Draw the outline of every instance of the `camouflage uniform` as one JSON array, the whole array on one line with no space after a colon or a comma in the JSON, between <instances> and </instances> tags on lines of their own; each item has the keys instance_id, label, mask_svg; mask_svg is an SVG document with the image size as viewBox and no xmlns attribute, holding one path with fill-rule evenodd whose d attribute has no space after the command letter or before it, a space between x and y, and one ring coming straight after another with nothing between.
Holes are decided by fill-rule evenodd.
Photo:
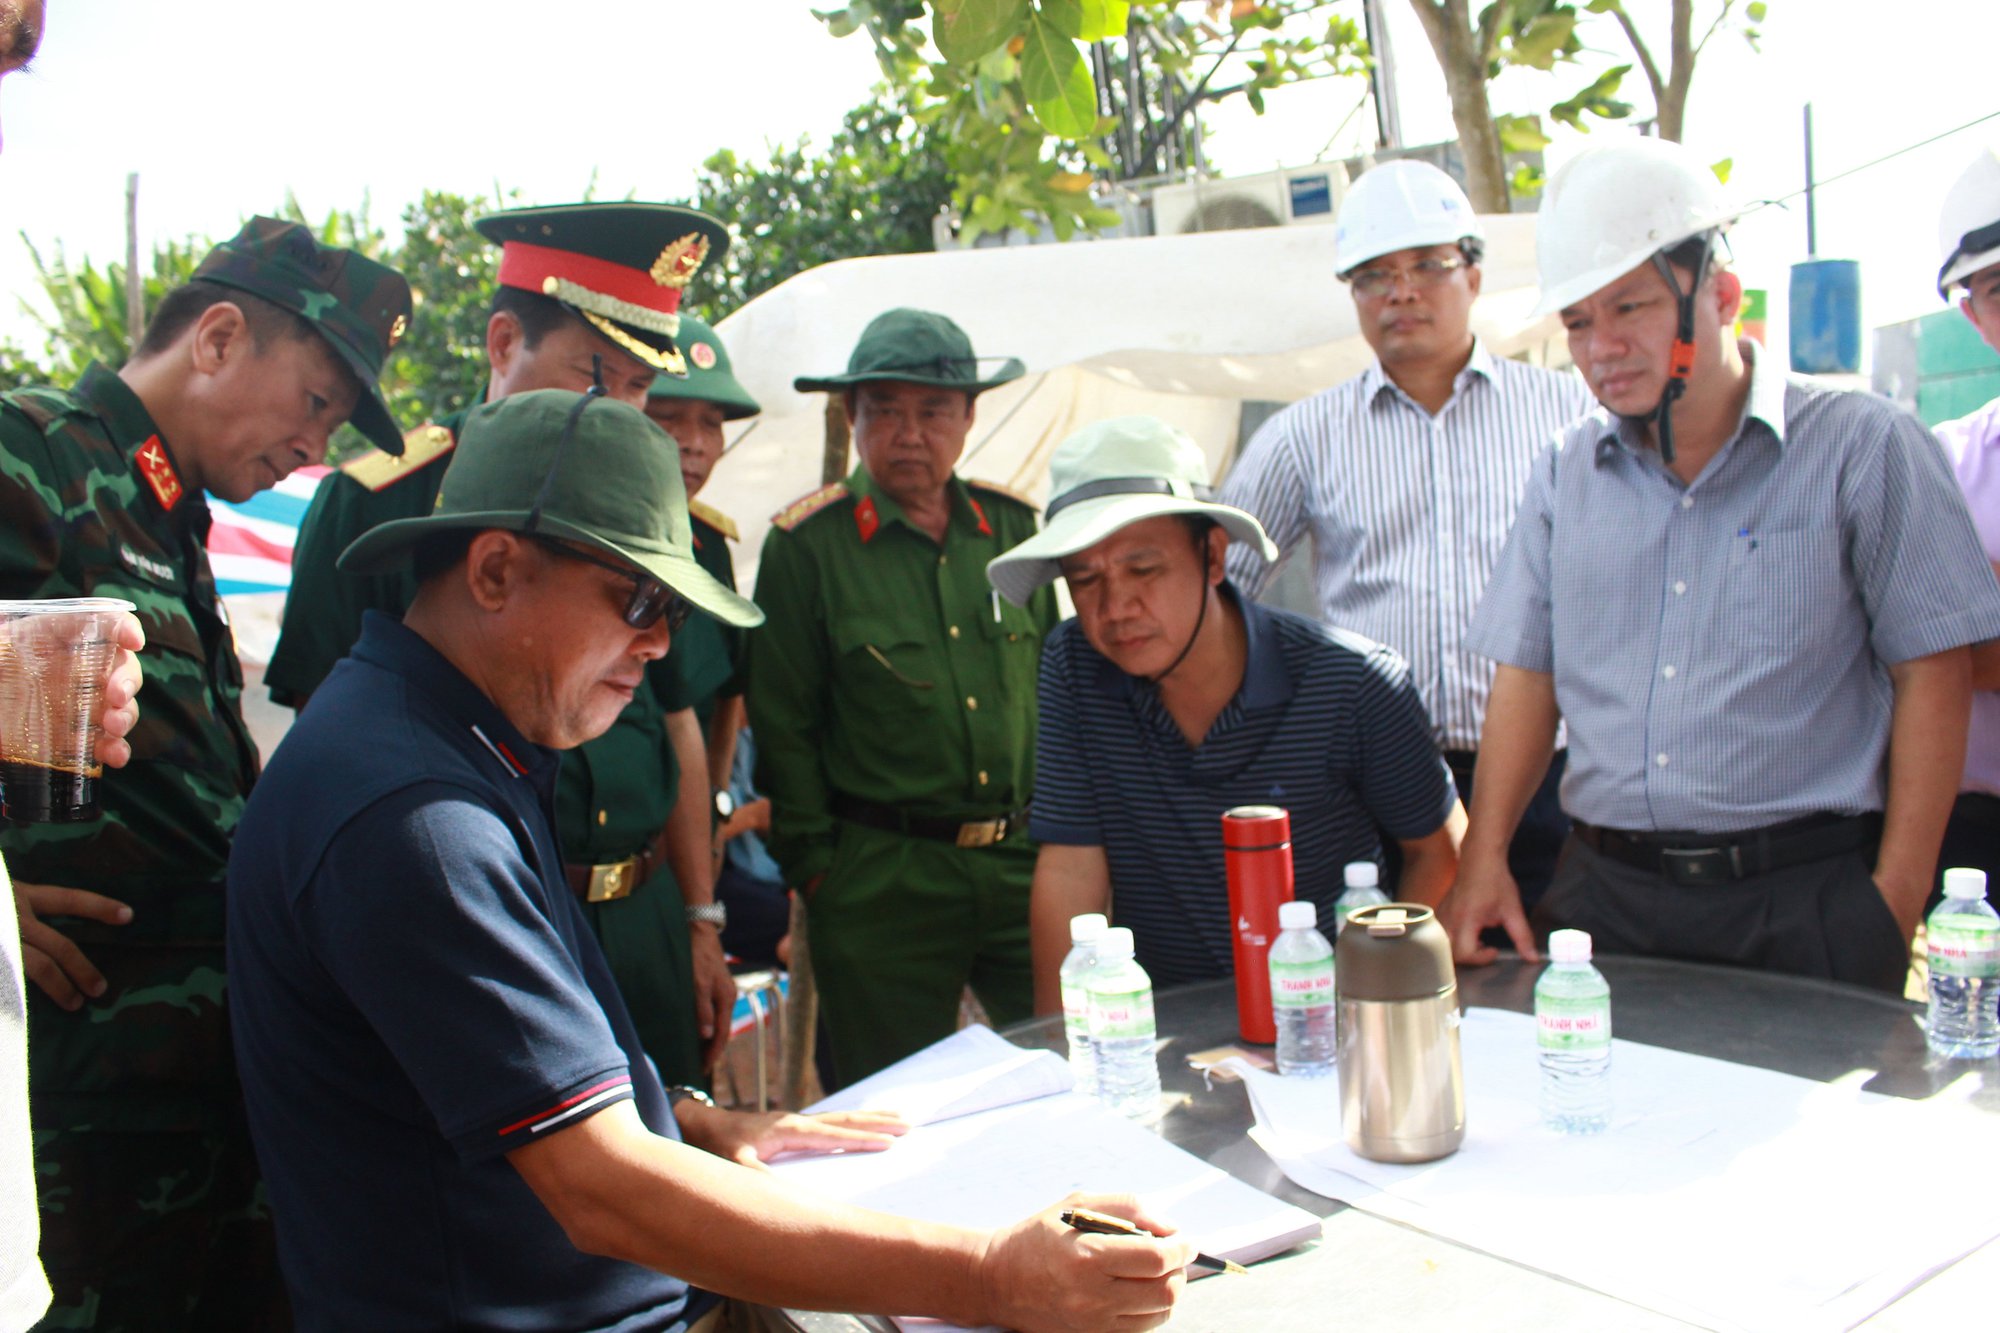
<instances>
[{"instance_id":1,"label":"camouflage uniform","mask_svg":"<svg viewBox=\"0 0 2000 1333\"><path fill-rule=\"evenodd\" d=\"M232 834L260 764L240 710L243 674L204 548L211 517L204 497L182 487L172 450L138 396L114 371L93 364L72 390L27 389L0 396L0 597L114 596L133 602L146 639L131 764L101 782L102 818L87 824L44 824L0 830L0 846L16 881L87 888L130 904L134 918L120 928L55 918L108 979L107 992L71 1014L30 988L30 1077L45 1265L56 1300L41 1327L151 1330L283 1327L285 1318L261 1188L244 1123L224 1009L223 883ZM395 272L313 242L306 229L259 218L202 264L195 277L262 295L311 321L368 386L353 419L382 439L388 411L372 393L381 358L409 309L408 287Z\"/></svg>"}]
</instances>

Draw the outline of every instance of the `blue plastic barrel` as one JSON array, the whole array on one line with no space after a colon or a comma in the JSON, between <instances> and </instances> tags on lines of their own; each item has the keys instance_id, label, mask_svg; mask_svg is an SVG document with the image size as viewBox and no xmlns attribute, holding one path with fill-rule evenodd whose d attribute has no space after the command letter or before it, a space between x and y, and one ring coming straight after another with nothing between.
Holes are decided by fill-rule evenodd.
<instances>
[{"instance_id":1,"label":"blue plastic barrel","mask_svg":"<svg viewBox=\"0 0 2000 1333\"><path fill-rule=\"evenodd\" d=\"M1791 369L1802 374L1858 374L1861 368L1862 339L1859 261L1840 259L1813 259L1794 264L1791 269L1789 315Z\"/></svg>"}]
</instances>

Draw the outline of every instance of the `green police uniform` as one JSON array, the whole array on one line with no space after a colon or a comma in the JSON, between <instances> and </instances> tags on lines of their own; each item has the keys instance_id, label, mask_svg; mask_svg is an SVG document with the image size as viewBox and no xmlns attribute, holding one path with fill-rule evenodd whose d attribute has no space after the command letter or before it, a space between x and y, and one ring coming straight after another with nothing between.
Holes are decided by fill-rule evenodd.
<instances>
[{"instance_id":1,"label":"green police uniform","mask_svg":"<svg viewBox=\"0 0 2000 1333\"><path fill-rule=\"evenodd\" d=\"M56 1298L43 1327L158 1330L267 1327L283 1308L255 1163L248 1149L224 1011L223 884L231 838L259 764L240 711L242 672L204 548L211 517L204 497L183 487L173 451L141 400L119 375L94 364L71 391L29 388L0 397L0 597L114 596L133 602L146 639L131 764L101 781L102 817L84 824L44 824L0 830L0 845L17 882L83 887L127 902L135 915L124 927L55 919L107 978L107 992L71 1014L36 990L29 996L31 1081L45 1265ZM306 228L259 217L202 263L194 279L256 295L311 322L366 386L353 420L385 447L398 439L374 383L383 357L408 320L410 294L400 275L349 252L320 246Z\"/></svg>"},{"instance_id":2,"label":"green police uniform","mask_svg":"<svg viewBox=\"0 0 2000 1333\"><path fill-rule=\"evenodd\" d=\"M688 928L679 884L665 860L661 837L683 777L666 733L665 715L696 702L692 690L704 633L719 641L723 632L707 617L695 617L607 733L565 754L558 780L554 823L576 886L649 1054L669 1083L700 1083L702 1072ZM371 608L401 618L418 589L406 562L364 574L336 571L336 559L356 538L386 522L427 516L436 509L468 411L460 411L409 434L401 460L373 453L354 460L321 485L302 524L280 640L265 677L278 701L300 705L359 637L363 614ZM653 275L635 269L677 249L686 235L702 236L701 255L720 254L727 240L710 218L662 205L611 204L514 211L481 221L481 233L503 245L500 282L543 291L552 280L570 311L604 334L606 321L579 282L615 288L617 276L596 265L623 265L630 280L651 287ZM664 380L692 385L705 376L699 338L713 335L697 320L677 316ZM657 334L614 317L636 312L607 304L621 349ZM683 258L670 276L682 281L694 271Z\"/></svg>"},{"instance_id":3,"label":"green police uniform","mask_svg":"<svg viewBox=\"0 0 2000 1333\"><path fill-rule=\"evenodd\" d=\"M750 642L749 714L758 745L758 787L773 800L772 851L795 888L823 876L809 903L810 943L837 1075L851 1082L953 1031L961 989L970 984L999 1024L1026 1017L1032 1008L1027 906L1035 852L1025 837L1024 809L1031 797L1038 661L1042 640L1059 616L1048 589L1021 608L998 600L985 579L985 563L1035 532L1034 508L1002 490L953 478L948 484L951 512L942 544L932 539L861 468L778 515L764 543L755 595L769 622ZM969 343L954 323L922 312L896 311L879 318L861 338L846 376L798 382L801 390L844 387L870 379L933 383L975 392L1021 373L1018 361L989 381L978 380Z\"/></svg>"}]
</instances>

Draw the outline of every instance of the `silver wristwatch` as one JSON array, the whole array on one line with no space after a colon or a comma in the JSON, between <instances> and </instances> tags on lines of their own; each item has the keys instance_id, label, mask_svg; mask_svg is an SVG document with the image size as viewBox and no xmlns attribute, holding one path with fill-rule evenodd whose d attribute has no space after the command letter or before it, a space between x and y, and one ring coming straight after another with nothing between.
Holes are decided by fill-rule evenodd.
<instances>
[{"instance_id":1,"label":"silver wristwatch","mask_svg":"<svg viewBox=\"0 0 2000 1333\"><path fill-rule=\"evenodd\" d=\"M686 919L689 924L708 924L714 926L719 932L726 927L727 914L726 905L718 901L695 905L687 905L685 909Z\"/></svg>"}]
</instances>

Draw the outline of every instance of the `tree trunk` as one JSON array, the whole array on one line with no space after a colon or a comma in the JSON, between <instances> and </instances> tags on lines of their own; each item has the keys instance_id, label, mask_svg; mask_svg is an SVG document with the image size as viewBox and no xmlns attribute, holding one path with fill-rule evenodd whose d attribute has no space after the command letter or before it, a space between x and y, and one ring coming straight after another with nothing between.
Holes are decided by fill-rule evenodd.
<instances>
[{"instance_id":1,"label":"tree trunk","mask_svg":"<svg viewBox=\"0 0 2000 1333\"><path fill-rule=\"evenodd\" d=\"M1466 170L1467 193L1476 212L1489 214L1510 212L1508 182L1499 137L1487 96L1486 57L1469 19L1465 0L1411 0L1444 74Z\"/></svg>"}]
</instances>

